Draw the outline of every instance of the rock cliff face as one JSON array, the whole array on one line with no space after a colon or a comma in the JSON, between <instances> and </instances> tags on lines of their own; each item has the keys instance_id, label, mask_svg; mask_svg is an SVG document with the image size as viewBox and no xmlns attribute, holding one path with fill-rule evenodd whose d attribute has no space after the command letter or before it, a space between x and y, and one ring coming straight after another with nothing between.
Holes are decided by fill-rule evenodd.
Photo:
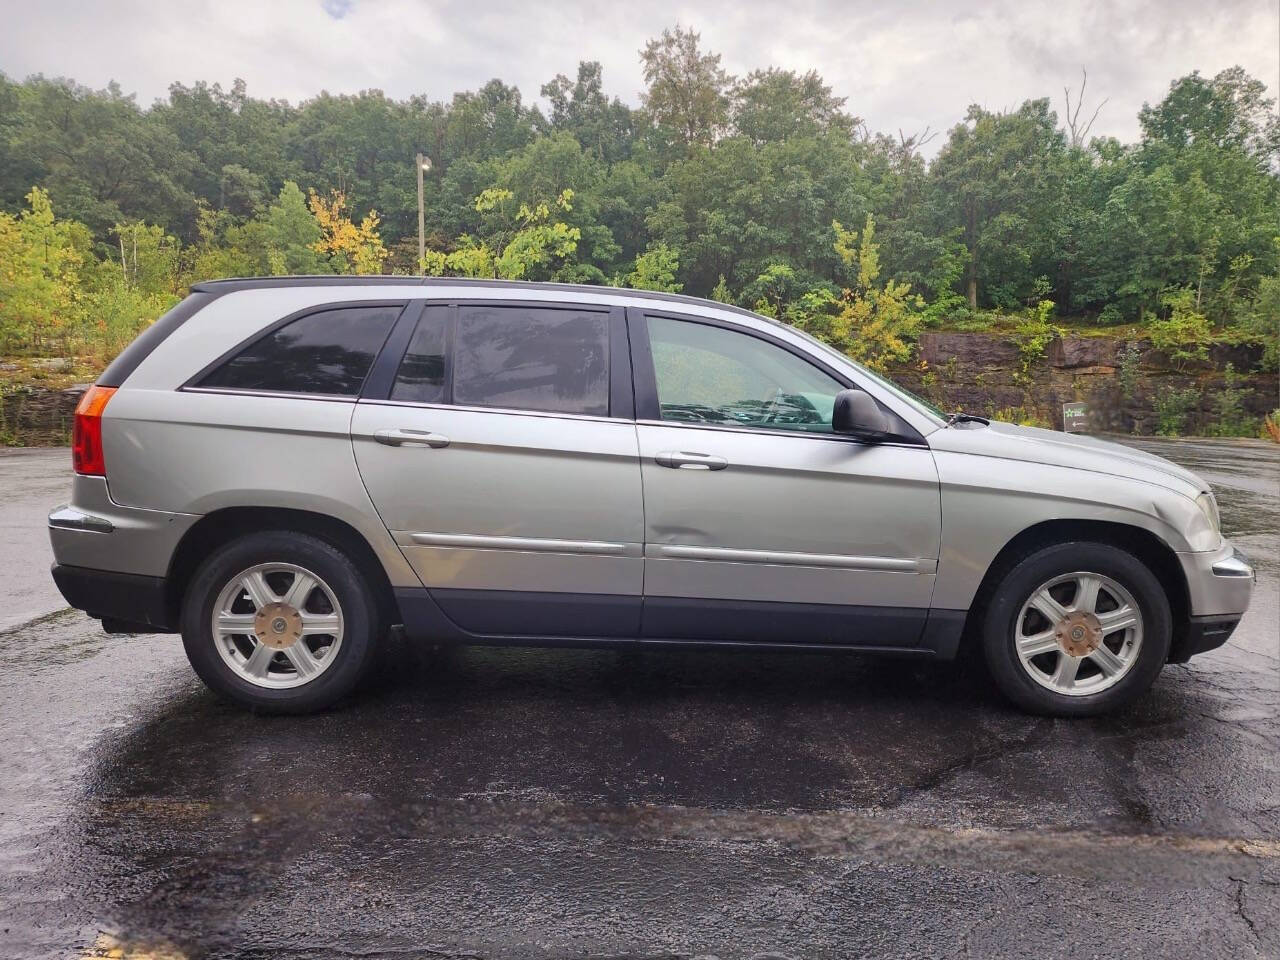
<instances>
[{"instance_id":1,"label":"rock cliff face","mask_svg":"<svg viewBox=\"0 0 1280 960\"><path fill-rule=\"evenodd\" d=\"M1261 356L1261 348L1214 346L1209 361L1176 365L1145 341L1128 342L1104 337L1070 337L1053 341L1043 356L1030 361L1025 371L1017 343L995 334L929 332L921 336L916 359L889 371L891 378L949 411L958 409L1016 420L1037 420L1061 430L1063 403L1079 401L1087 402L1094 430L1147 434L1156 430L1155 399L1171 389L1194 391L1186 417L1186 432L1199 432L1217 421L1227 362L1238 372L1243 412L1258 418L1280 406L1280 381L1275 373L1255 373ZM31 386L0 393L0 442L33 445L66 444L69 440L73 413L83 387L60 390Z\"/></svg>"},{"instance_id":2,"label":"rock cliff face","mask_svg":"<svg viewBox=\"0 0 1280 960\"><path fill-rule=\"evenodd\" d=\"M958 409L1010 419L1035 419L1062 429L1062 404L1081 400L1088 405L1094 429L1147 435L1156 429L1155 400L1172 390L1192 391L1186 417L1186 432L1198 432L1217 421L1228 362L1233 365L1244 413L1258 418L1280 406L1280 381L1275 373L1257 373L1262 349L1251 346L1213 346L1208 361L1176 364L1146 341L1124 341L1103 337L1070 337L1053 340L1043 356L1029 361L1025 370L1017 343L998 335L971 333L925 333L920 338L917 359L890 371L890 377L948 410Z\"/></svg>"}]
</instances>

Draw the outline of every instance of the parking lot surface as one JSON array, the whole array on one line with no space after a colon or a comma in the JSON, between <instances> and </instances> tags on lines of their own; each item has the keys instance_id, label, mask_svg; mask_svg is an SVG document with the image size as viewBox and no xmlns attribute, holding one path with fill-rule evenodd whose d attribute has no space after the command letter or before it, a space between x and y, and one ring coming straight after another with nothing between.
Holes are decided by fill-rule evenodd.
<instances>
[{"instance_id":1,"label":"parking lot surface","mask_svg":"<svg viewBox=\"0 0 1280 960\"><path fill-rule=\"evenodd\" d=\"M1280 449L1259 442L1125 440L1190 466L1216 486L1228 535L1258 564L1255 603L1228 647L1164 671L1152 692L1126 713L1089 721L1030 718L1001 703L978 667L821 655L411 648L392 644L365 690L343 709L300 719L252 716L221 704L194 679L175 636L106 637L94 622L61 606L47 581L43 515L67 492L67 451L25 451L0 457L0 619L0 666L0 957L86 956L283 958L596 957L1278 957L1280 944Z\"/></svg>"}]
</instances>

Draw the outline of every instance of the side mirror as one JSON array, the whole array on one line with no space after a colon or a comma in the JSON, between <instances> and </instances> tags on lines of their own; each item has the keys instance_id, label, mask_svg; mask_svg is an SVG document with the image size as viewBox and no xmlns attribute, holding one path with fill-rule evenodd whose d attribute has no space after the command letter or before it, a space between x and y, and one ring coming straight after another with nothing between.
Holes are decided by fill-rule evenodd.
<instances>
[{"instance_id":1,"label":"side mirror","mask_svg":"<svg viewBox=\"0 0 1280 960\"><path fill-rule=\"evenodd\" d=\"M882 440L893 431L889 420L874 399L864 391L859 389L846 389L839 392L834 399L832 422L833 433L844 434L868 440Z\"/></svg>"}]
</instances>

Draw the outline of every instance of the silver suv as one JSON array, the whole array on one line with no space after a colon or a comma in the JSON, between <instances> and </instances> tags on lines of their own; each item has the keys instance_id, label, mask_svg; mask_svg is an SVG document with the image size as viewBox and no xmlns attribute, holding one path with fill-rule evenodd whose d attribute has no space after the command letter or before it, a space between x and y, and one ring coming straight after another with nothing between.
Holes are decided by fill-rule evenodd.
<instances>
[{"instance_id":1,"label":"silver suv","mask_svg":"<svg viewBox=\"0 0 1280 960\"><path fill-rule=\"evenodd\" d=\"M683 296L565 285L429 279L324 277L205 282L137 339L85 395L75 416L73 501L49 515L56 582L69 603L102 620L106 632L180 632L193 668L214 691L255 710L302 711L324 707L351 690L394 624L419 642L849 650L951 659L966 640L981 649L1000 690L1028 711L1081 716L1124 705L1149 688L1162 667L1223 644L1249 604L1254 571L1221 535L1215 498L1203 480L1168 461L1108 443L966 417L948 417L797 330L737 308Z\"/></svg>"}]
</instances>

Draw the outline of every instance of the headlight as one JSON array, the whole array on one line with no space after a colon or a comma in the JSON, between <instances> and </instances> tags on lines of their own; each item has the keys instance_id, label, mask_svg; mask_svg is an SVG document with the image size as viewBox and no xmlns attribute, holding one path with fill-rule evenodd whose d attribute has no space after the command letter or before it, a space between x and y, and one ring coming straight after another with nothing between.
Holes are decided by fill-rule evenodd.
<instances>
[{"instance_id":1,"label":"headlight","mask_svg":"<svg viewBox=\"0 0 1280 960\"><path fill-rule=\"evenodd\" d=\"M1214 533L1221 535L1219 510L1214 493L1206 492L1199 495L1195 502L1205 517Z\"/></svg>"}]
</instances>

